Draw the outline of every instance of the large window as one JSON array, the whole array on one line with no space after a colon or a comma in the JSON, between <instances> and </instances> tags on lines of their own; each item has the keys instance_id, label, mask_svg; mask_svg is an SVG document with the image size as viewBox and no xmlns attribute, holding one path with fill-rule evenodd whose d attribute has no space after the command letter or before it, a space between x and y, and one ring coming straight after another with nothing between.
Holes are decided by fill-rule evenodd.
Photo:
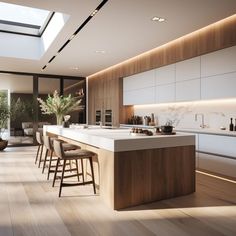
<instances>
[{"instance_id":1,"label":"large window","mask_svg":"<svg viewBox=\"0 0 236 236\"><path fill-rule=\"evenodd\" d=\"M0 32L5 32L23 34L37 36L41 36L44 30L53 14L54 13L46 10L45 10L28 7L0 2Z\"/></svg>"},{"instance_id":2,"label":"large window","mask_svg":"<svg viewBox=\"0 0 236 236\"><path fill-rule=\"evenodd\" d=\"M81 100L81 110L70 113L71 116L70 123L85 123L86 121L86 80L68 79L62 79L58 77L52 78L29 75L0 73L0 96L7 98L11 112L9 120L4 130L4 138L8 139L8 145L12 145L16 146L23 145L31 145L35 143L35 131L42 131L43 125L48 124L56 125L56 119L55 115L50 115L42 114L41 110L37 101L37 96L44 100L56 90L60 93L64 93L64 95L72 94Z\"/></svg>"}]
</instances>

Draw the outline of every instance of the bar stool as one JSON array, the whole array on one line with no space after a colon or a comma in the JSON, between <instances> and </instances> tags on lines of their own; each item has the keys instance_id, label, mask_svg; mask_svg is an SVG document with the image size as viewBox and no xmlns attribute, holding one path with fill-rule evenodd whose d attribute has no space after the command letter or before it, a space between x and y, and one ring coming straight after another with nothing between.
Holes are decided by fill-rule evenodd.
<instances>
[{"instance_id":1,"label":"bar stool","mask_svg":"<svg viewBox=\"0 0 236 236\"><path fill-rule=\"evenodd\" d=\"M37 155L36 153L35 164L36 164L38 160L38 156L39 157L39 161L38 166L39 168L42 161L43 162L42 158L43 148L44 144L43 146L43 140L41 132L37 131L36 132L36 139L38 144Z\"/></svg>"},{"instance_id":2,"label":"bar stool","mask_svg":"<svg viewBox=\"0 0 236 236\"><path fill-rule=\"evenodd\" d=\"M46 148L45 156L44 161L42 172L43 173L46 166L46 162L49 161L49 163L47 179L49 179L50 173L54 173L56 171L53 169L51 169L57 166L52 166L52 161L57 161L58 158L54 158L53 160L53 151L54 153L53 144L53 140L56 138L52 138L47 135L44 135L43 138L44 145ZM80 148L81 147L77 146L67 143L63 141L62 142L63 150L66 151L75 150ZM50 152L49 160L48 158L48 152Z\"/></svg>"},{"instance_id":3,"label":"bar stool","mask_svg":"<svg viewBox=\"0 0 236 236\"><path fill-rule=\"evenodd\" d=\"M95 194L96 194L95 182L94 175L94 171L93 167L92 158L95 154L92 152L87 150L81 149L73 151L70 151L64 152L62 144L63 143L59 140L55 139L53 142L55 154L59 157L58 158L54 175L53 184L52 186L54 187L56 178L57 176L58 168L60 160L63 161L61 179L59 191L59 197L61 196L62 188L63 187L75 186L89 184L93 184L94 195ZM77 175L64 176L66 164L67 164L67 161L74 160L77 162L77 160L81 160L81 164L83 162L83 158L89 160L90 165L91 169L91 174L92 180L90 181L84 181L84 174L83 165L81 165L82 171L82 173L79 173L78 168L77 171ZM83 182L73 183L64 183L64 178L75 177L73 176L78 176L78 182L79 180L79 175L82 175ZM78 163L77 165L77 169L78 167Z\"/></svg>"}]
</instances>

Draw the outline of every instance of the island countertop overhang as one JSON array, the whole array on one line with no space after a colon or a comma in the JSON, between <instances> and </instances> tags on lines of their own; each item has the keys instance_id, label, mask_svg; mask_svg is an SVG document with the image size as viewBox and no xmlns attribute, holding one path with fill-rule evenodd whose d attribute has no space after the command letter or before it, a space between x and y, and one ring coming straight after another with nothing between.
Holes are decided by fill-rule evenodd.
<instances>
[{"instance_id":1,"label":"island countertop overhang","mask_svg":"<svg viewBox=\"0 0 236 236\"><path fill-rule=\"evenodd\" d=\"M99 127L89 127L88 129L66 128L62 128L61 126L49 125L44 125L44 133L48 132L53 134L77 141L83 143L99 148L114 152L130 151L137 150L153 149L160 148L195 145L195 135L189 134L176 133L175 135L164 135L142 136L130 136L130 129L103 129Z\"/></svg>"}]
</instances>

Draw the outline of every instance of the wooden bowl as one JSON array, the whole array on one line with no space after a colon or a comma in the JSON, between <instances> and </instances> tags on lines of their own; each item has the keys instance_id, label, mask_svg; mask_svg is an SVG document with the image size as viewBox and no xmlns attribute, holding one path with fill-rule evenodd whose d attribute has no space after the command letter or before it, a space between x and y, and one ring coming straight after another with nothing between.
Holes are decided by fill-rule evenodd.
<instances>
[{"instance_id":1,"label":"wooden bowl","mask_svg":"<svg viewBox=\"0 0 236 236\"><path fill-rule=\"evenodd\" d=\"M161 126L161 132L165 134L168 134L172 133L173 130L173 126L167 125L163 125L165 126Z\"/></svg>"}]
</instances>

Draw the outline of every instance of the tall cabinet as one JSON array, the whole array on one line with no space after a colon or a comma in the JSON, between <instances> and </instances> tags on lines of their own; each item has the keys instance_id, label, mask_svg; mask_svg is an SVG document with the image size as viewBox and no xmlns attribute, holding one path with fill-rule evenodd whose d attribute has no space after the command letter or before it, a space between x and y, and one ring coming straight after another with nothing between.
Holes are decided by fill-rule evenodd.
<instances>
[{"instance_id":1,"label":"tall cabinet","mask_svg":"<svg viewBox=\"0 0 236 236\"><path fill-rule=\"evenodd\" d=\"M105 115L106 111L111 111L112 115L111 116L112 122L110 123L114 126L118 126L120 123L124 123L132 113L133 107L129 106L123 106L123 78L116 79L112 78L101 77L99 78L92 78L88 79L88 123L94 125L96 124L96 111L101 111L101 119L104 125L105 121Z\"/></svg>"}]
</instances>

